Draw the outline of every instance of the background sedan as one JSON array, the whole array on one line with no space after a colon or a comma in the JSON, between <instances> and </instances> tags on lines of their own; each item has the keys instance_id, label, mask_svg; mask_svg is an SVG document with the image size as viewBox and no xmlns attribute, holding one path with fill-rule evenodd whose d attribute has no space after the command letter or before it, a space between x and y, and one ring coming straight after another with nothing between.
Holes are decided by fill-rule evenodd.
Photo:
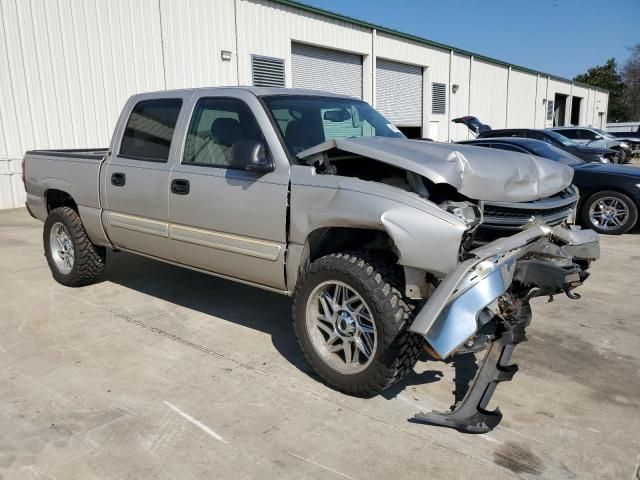
<instances>
[{"instance_id":1,"label":"background sedan","mask_svg":"<svg viewBox=\"0 0 640 480\"><path fill-rule=\"evenodd\" d=\"M640 201L640 169L636 167L619 165L588 163L560 149L541 141L522 138L508 137L468 140L460 143L531 154L569 165L575 170L573 183L580 189L580 200L577 207L577 218L585 226L603 234L622 234L633 228L637 224Z\"/></svg>"}]
</instances>

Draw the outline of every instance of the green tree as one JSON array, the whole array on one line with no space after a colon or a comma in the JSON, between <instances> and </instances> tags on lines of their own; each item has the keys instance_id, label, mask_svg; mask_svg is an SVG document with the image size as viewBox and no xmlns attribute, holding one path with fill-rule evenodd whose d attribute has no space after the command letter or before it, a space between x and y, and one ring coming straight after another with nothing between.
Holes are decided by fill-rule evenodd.
<instances>
[{"instance_id":1,"label":"green tree","mask_svg":"<svg viewBox=\"0 0 640 480\"><path fill-rule=\"evenodd\" d=\"M621 75L625 84L624 103L628 111L630 121L640 121L640 43L639 43L630 48L631 53L629 58L624 64L621 70Z\"/></svg>"},{"instance_id":2,"label":"green tree","mask_svg":"<svg viewBox=\"0 0 640 480\"><path fill-rule=\"evenodd\" d=\"M615 59L610 57L604 65L599 65L589 69L586 73L578 75L574 78L575 81L609 90L609 98L607 122L618 122L628 120L628 110L624 101L625 85L618 71Z\"/></svg>"}]
</instances>

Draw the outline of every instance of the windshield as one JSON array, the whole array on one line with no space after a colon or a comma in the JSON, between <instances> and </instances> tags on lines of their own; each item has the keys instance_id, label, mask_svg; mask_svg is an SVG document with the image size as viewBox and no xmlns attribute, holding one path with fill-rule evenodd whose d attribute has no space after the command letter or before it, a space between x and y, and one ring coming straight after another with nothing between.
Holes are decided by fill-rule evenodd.
<instances>
[{"instance_id":1,"label":"windshield","mask_svg":"<svg viewBox=\"0 0 640 480\"><path fill-rule=\"evenodd\" d=\"M577 147L578 145L577 143L555 131L547 130L544 132L550 137L555 140L561 143L562 145L570 147Z\"/></svg>"},{"instance_id":2,"label":"windshield","mask_svg":"<svg viewBox=\"0 0 640 480\"><path fill-rule=\"evenodd\" d=\"M603 137L609 139L616 139L610 133L596 128L593 128L595 129L591 129L601 135Z\"/></svg>"},{"instance_id":3,"label":"windshield","mask_svg":"<svg viewBox=\"0 0 640 480\"><path fill-rule=\"evenodd\" d=\"M584 161L568 153L561 149L545 143L543 142L531 142L526 146L532 153L538 156L552 160L565 165L570 165L570 166L584 163Z\"/></svg>"},{"instance_id":4,"label":"windshield","mask_svg":"<svg viewBox=\"0 0 640 480\"><path fill-rule=\"evenodd\" d=\"M406 138L401 132L367 103L359 100L345 98L314 96L275 95L262 97L272 118L278 126L288 150L294 156L307 149L331 139L368 137L377 136L399 138Z\"/></svg>"}]
</instances>

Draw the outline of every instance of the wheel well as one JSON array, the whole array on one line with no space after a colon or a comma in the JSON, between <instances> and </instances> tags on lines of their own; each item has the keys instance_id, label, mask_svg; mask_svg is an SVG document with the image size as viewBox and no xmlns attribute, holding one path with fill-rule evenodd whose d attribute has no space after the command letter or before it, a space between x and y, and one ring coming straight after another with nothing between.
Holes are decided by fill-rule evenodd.
<instances>
[{"instance_id":1,"label":"wheel well","mask_svg":"<svg viewBox=\"0 0 640 480\"><path fill-rule=\"evenodd\" d=\"M308 250L308 261L311 262L323 256L333 253L358 250L381 251L389 254L395 264L398 260L393 241L385 231L379 230L341 227L328 227L313 231L307 238Z\"/></svg>"},{"instance_id":2,"label":"wheel well","mask_svg":"<svg viewBox=\"0 0 640 480\"><path fill-rule=\"evenodd\" d=\"M59 190L51 189L46 192L45 196L46 200L47 210L49 212L57 208L66 206L78 211L76 202L73 199L69 194L63 191Z\"/></svg>"},{"instance_id":3,"label":"wheel well","mask_svg":"<svg viewBox=\"0 0 640 480\"><path fill-rule=\"evenodd\" d=\"M579 207L581 208L585 201L595 194L604 191L613 191L624 195L628 197L633 201L636 206L640 207L640 203L636 199L630 192L622 188L614 186L598 189L593 189L586 191L584 194L580 193Z\"/></svg>"}]
</instances>

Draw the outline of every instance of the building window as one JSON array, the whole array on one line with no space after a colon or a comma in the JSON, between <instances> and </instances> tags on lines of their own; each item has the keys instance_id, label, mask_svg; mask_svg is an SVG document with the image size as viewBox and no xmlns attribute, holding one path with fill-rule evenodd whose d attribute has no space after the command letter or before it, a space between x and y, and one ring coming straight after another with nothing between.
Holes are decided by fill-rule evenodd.
<instances>
[{"instance_id":1,"label":"building window","mask_svg":"<svg viewBox=\"0 0 640 480\"><path fill-rule=\"evenodd\" d=\"M446 114L446 84L438 83L432 83L432 114Z\"/></svg>"},{"instance_id":2,"label":"building window","mask_svg":"<svg viewBox=\"0 0 640 480\"><path fill-rule=\"evenodd\" d=\"M285 87L285 81L284 60L282 59L267 57L252 55L252 80L254 86L263 87Z\"/></svg>"},{"instance_id":3,"label":"building window","mask_svg":"<svg viewBox=\"0 0 640 480\"><path fill-rule=\"evenodd\" d=\"M167 162L176 124L182 103L182 99L159 99L155 100L142 101L136 104L128 120L123 137L119 155L123 157L139 160Z\"/></svg>"},{"instance_id":4,"label":"building window","mask_svg":"<svg viewBox=\"0 0 640 480\"><path fill-rule=\"evenodd\" d=\"M548 100L547 101L547 106L546 119L547 121L551 121L553 120L554 110L554 101Z\"/></svg>"}]
</instances>

